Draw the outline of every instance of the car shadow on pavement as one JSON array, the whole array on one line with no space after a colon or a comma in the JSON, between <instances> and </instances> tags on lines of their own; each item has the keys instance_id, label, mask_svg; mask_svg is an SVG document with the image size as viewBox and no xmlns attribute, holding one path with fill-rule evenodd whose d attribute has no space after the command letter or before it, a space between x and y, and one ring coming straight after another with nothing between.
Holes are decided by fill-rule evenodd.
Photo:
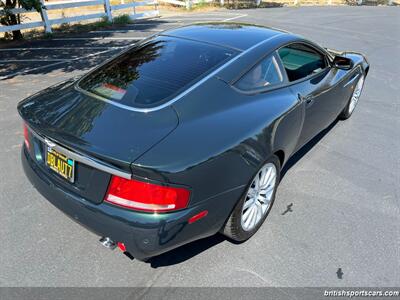
<instances>
[{"instance_id":1,"label":"car shadow on pavement","mask_svg":"<svg viewBox=\"0 0 400 300\"><path fill-rule=\"evenodd\" d=\"M152 258L147 261L151 266L153 268L163 267L178 264L185 261L218 244L228 239L222 235L218 233L210 237L198 240L185 245L160 255Z\"/></svg>"},{"instance_id":2,"label":"car shadow on pavement","mask_svg":"<svg viewBox=\"0 0 400 300\"><path fill-rule=\"evenodd\" d=\"M151 266L153 268L158 268L178 264L185 261L218 244L225 241L235 242L230 240L219 233L213 236L195 241L160 255L152 258L147 261ZM290 168L291 168L319 142L338 122L338 118L336 120L312 139L295 153L288 161L282 170L281 180Z\"/></svg>"},{"instance_id":3,"label":"car shadow on pavement","mask_svg":"<svg viewBox=\"0 0 400 300\"><path fill-rule=\"evenodd\" d=\"M325 136L339 121L339 119L336 119L336 120L318 134L307 143L294 154L291 156L282 169L281 174L281 181L291 167L292 168L302 157L303 157Z\"/></svg>"}]
</instances>

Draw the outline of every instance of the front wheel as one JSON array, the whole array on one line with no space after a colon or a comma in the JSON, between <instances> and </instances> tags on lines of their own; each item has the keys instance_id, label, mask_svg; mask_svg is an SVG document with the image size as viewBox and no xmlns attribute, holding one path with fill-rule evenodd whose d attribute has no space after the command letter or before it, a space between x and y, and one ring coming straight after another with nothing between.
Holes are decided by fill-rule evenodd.
<instances>
[{"instance_id":1,"label":"front wheel","mask_svg":"<svg viewBox=\"0 0 400 300\"><path fill-rule=\"evenodd\" d=\"M244 241L248 239L256 233L263 223L270 211L274 200L277 187L279 183L280 175L280 164L279 160L276 156L272 156L258 171L251 181L244 195L235 207L227 221L223 230L223 234L236 241Z\"/></svg>"},{"instance_id":2,"label":"front wheel","mask_svg":"<svg viewBox=\"0 0 400 300\"><path fill-rule=\"evenodd\" d=\"M352 114L360 98L364 83L365 77L366 76L362 75L358 81L350 99L348 103L344 109L339 116L340 119L344 120L349 118Z\"/></svg>"}]
</instances>

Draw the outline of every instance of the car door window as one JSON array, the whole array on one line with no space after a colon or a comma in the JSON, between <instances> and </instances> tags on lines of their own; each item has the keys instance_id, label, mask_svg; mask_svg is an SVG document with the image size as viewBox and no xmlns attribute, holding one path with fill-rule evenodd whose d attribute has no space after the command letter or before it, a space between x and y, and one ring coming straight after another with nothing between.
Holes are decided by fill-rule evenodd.
<instances>
[{"instance_id":1,"label":"car door window","mask_svg":"<svg viewBox=\"0 0 400 300\"><path fill-rule=\"evenodd\" d=\"M238 88L242 90L247 91L258 89L269 86L281 83L283 81L283 77L279 67L276 60L274 56L269 56L263 60L255 66L238 81L235 85Z\"/></svg>"},{"instance_id":2,"label":"car door window","mask_svg":"<svg viewBox=\"0 0 400 300\"><path fill-rule=\"evenodd\" d=\"M292 82L309 76L317 73L322 70L326 68L327 64L326 61L325 56L316 50L311 47L304 44L292 44L281 48L280 48L278 52L283 65L287 74L289 81Z\"/></svg>"}]
</instances>

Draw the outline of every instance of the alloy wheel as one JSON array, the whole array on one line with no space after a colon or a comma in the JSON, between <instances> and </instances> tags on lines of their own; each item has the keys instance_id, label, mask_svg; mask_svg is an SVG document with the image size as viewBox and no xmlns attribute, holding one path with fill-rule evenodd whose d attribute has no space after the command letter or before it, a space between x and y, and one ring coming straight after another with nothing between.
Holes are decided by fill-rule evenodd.
<instances>
[{"instance_id":1,"label":"alloy wheel","mask_svg":"<svg viewBox=\"0 0 400 300\"><path fill-rule=\"evenodd\" d=\"M357 84L353 92L352 97L349 104L349 114L351 114L354 110L358 102L362 91L364 80L364 76L361 76L361 77L357 83Z\"/></svg>"},{"instance_id":2,"label":"alloy wheel","mask_svg":"<svg viewBox=\"0 0 400 300\"><path fill-rule=\"evenodd\" d=\"M241 221L241 225L244 231L250 231L257 227L259 223L267 213L271 205L271 202L275 188L276 184L277 173L276 166L272 163L268 163L262 167L253 180L247 192L245 201L242 208Z\"/></svg>"}]
</instances>

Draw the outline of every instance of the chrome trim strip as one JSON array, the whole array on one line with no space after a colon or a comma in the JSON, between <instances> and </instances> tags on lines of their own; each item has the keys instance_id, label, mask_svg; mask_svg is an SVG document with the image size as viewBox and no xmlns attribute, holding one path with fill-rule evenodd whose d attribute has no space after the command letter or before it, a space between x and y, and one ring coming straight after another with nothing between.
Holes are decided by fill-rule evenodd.
<instances>
[{"instance_id":1,"label":"chrome trim strip","mask_svg":"<svg viewBox=\"0 0 400 300\"><path fill-rule=\"evenodd\" d=\"M357 73L354 77L347 82L343 87L345 87L353 83L360 75L360 73Z\"/></svg>"},{"instance_id":2,"label":"chrome trim strip","mask_svg":"<svg viewBox=\"0 0 400 300\"><path fill-rule=\"evenodd\" d=\"M154 204L147 204L126 199L110 194L108 194L107 198L104 200L107 202L125 207L132 208L140 209L153 210L169 210L174 209L176 205L174 204L167 204L163 205L159 204L160 205Z\"/></svg>"},{"instance_id":3,"label":"chrome trim strip","mask_svg":"<svg viewBox=\"0 0 400 300\"><path fill-rule=\"evenodd\" d=\"M128 179L132 179L132 174L124 171L119 170L112 166L106 164L97 160L70 150L66 149L65 147L61 146L55 141L44 137L40 135L29 127L29 131L38 139L48 146L61 153L66 155L68 157L73 159L78 162L85 164L94 168L108 173L114 175Z\"/></svg>"},{"instance_id":4,"label":"chrome trim strip","mask_svg":"<svg viewBox=\"0 0 400 300\"><path fill-rule=\"evenodd\" d=\"M205 82L225 68L230 65L244 55L263 44L279 36L284 35L288 33L281 33L275 35L256 44L242 52L206 76L178 95L174 98L165 103L161 104L161 105L150 108L137 108L128 106L89 92L80 88L79 85L80 80L74 85L76 90L82 93L121 108L124 109L137 112L142 112L146 113L156 111L164 108L169 106L183 97Z\"/></svg>"}]
</instances>

